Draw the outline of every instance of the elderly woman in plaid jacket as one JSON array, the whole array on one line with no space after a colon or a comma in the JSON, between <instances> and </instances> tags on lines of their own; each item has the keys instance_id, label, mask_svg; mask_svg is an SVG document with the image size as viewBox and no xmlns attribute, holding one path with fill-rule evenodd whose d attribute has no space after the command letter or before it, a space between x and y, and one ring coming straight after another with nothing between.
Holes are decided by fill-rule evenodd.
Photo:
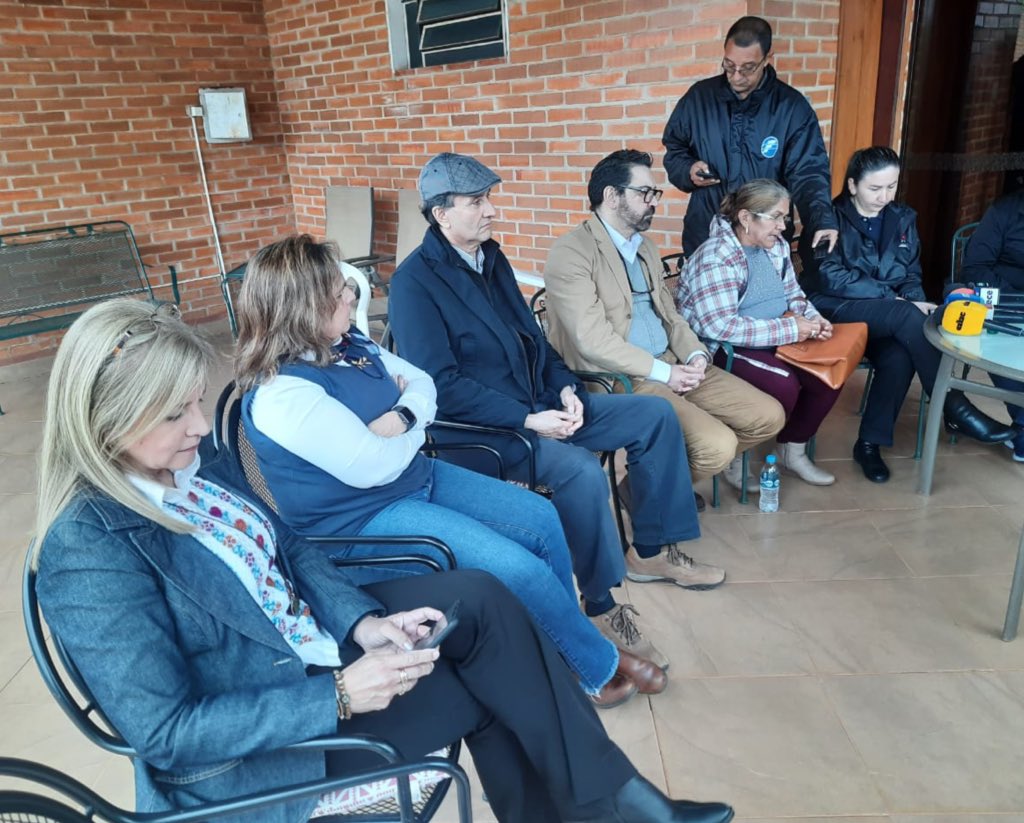
<instances>
[{"instance_id":1,"label":"elderly woman in plaid jacket","mask_svg":"<svg viewBox=\"0 0 1024 823\"><path fill-rule=\"evenodd\" d=\"M833 328L811 304L797 282L790 257L789 245L783 236L789 219L790 193L776 181L759 179L748 182L722 200L720 214L711 220L710 236L689 259L680 280L677 301L681 314L713 354L715 364L724 367L727 359L721 343L730 343L735 353L731 371L780 401L786 411L787 423L777 436L780 464L813 485L832 485L834 476L812 463L805 451L808 440L815 434L838 397L839 389L831 389L813 375L791 366L775 356L775 347L812 338L829 339Z\"/></svg>"}]
</instances>

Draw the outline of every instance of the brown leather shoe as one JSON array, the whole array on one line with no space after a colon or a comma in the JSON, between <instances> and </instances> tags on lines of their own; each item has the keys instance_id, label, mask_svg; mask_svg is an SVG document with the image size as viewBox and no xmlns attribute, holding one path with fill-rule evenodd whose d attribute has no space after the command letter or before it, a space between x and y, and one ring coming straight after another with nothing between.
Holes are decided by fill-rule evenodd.
<instances>
[{"instance_id":1,"label":"brown leather shoe","mask_svg":"<svg viewBox=\"0 0 1024 823\"><path fill-rule=\"evenodd\" d=\"M633 697L638 691L636 684L626 676L617 672L605 685L597 696L591 695L590 698L595 708L604 709L611 708L623 704Z\"/></svg>"},{"instance_id":2,"label":"brown leather shoe","mask_svg":"<svg viewBox=\"0 0 1024 823\"><path fill-rule=\"evenodd\" d=\"M617 672L627 677L634 683L641 694L658 694L664 691L667 685L667 677L664 671L654 663L622 649L619 649L619 664Z\"/></svg>"}]
</instances>

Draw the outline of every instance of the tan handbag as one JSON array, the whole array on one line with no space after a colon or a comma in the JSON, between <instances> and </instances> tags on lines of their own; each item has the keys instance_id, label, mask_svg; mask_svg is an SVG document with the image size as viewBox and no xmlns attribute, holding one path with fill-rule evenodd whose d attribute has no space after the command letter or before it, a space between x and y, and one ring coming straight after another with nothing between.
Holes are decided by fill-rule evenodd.
<instances>
[{"instance_id":1,"label":"tan handbag","mask_svg":"<svg viewBox=\"0 0 1024 823\"><path fill-rule=\"evenodd\" d=\"M817 377L832 389L840 388L860 363L865 351L868 335L868 325L862 322L833 324L833 335L829 340L810 339L777 347L775 353L778 358Z\"/></svg>"}]
</instances>

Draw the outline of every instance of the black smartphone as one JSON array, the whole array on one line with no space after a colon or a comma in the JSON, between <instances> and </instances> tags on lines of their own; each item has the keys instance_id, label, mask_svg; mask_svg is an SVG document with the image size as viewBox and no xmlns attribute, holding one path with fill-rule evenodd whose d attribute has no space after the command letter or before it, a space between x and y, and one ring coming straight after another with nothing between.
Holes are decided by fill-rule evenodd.
<instances>
[{"instance_id":1,"label":"black smartphone","mask_svg":"<svg viewBox=\"0 0 1024 823\"><path fill-rule=\"evenodd\" d=\"M719 180L718 175L714 171L710 169L706 171L702 170L696 170L696 176L702 179L709 180Z\"/></svg>"},{"instance_id":2,"label":"black smartphone","mask_svg":"<svg viewBox=\"0 0 1024 823\"><path fill-rule=\"evenodd\" d=\"M825 258L828 252L828 246L829 242L828 238L823 238L818 244L813 247L813 259L818 260Z\"/></svg>"},{"instance_id":3,"label":"black smartphone","mask_svg":"<svg viewBox=\"0 0 1024 823\"><path fill-rule=\"evenodd\" d=\"M416 650L436 648L451 632L458 624L458 614L462 601L456 600L444 613L441 619L435 622L429 634L417 641L414 646Z\"/></svg>"}]
</instances>

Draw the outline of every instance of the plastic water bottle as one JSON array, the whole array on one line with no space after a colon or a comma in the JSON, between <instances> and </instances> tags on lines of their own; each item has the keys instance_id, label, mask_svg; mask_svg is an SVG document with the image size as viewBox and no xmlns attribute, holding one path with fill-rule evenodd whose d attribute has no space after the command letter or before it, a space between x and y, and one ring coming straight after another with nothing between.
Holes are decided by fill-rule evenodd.
<instances>
[{"instance_id":1,"label":"plastic water bottle","mask_svg":"<svg viewBox=\"0 0 1024 823\"><path fill-rule=\"evenodd\" d=\"M777 512L779 507L779 498L780 476L776 463L776 458L775 454L768 454L760 476L760 485L759 506L760 512Z\"/></svg>"}]
</instances>

